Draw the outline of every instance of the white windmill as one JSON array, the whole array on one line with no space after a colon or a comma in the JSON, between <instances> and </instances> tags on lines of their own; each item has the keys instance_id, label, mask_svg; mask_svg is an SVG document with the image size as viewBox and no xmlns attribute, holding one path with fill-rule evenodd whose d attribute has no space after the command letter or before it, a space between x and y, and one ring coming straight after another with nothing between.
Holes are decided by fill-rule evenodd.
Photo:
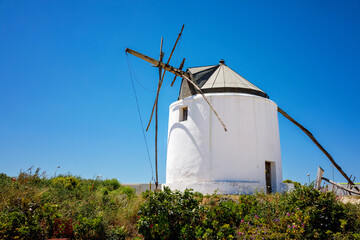
<instances>
[{"instance_id":1,"label":"white windmill","mask_svg":"<svg viewBox=\"0 0 360 240\"><path fill-rule=\"evenodd\" d=\"M221 60L218 65L191 68L187 70L192 81L196 83L209 100L226 125L227 131L224 131L222 125L218 122L207 103L193 86L183 79L181 86L179 100L170 105L169 114L168 144L167 155L166 185L173 189L185 190L187 188L191 188L197 191L210 194L217 190L221 193L250 193L256 190L262 190L275 191L280 189L282 181L281 154L277 113L277 106L273 101L269 100L268 95L231 69Z\"/></svg>"},{"instance_id":2,"label":"white windmill","mask_svg":"<svg viewBox=\"0 0 360 240\"><path fill-rule=\"evenodd\" d=\"M178 69L169 65L170 59L183 30L184 25L166 64L162 62L163 55L161 40L160 57L159 61L130 49L124 50L150 63L159 68L159 81L157 94L150 120L148 126L149 127L154 111L157 120L157 104L159 93L164 78L165 70L175 74L174 82L177 76L182 78L181 87L178 100L170 105L169 114L166 185L173 189L183 190L190 188L203 193L213 193L216 189L220 193L232 194L237 193L251 193L255 191L274 192L282 190L282 174L279 130L277 112L279 112L305 132L327 157L351 185L354 185L352 180L348 177L327 151L318 142L309 131L296 121L270 100L267 94L227 66L224 60L220 60L218 65L188 68L186 72L182 70L185 58ZM155 144L156 154L156 168L157 170L157 149ZM158 175L156 170L156 185L158 181Z\"/></svg>"}]
</instances>

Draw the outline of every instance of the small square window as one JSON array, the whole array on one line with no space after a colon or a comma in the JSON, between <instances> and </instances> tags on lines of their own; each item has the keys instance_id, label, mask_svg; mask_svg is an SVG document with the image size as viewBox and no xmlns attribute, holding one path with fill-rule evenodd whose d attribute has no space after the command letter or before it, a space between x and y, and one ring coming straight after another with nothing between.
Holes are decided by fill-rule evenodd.
<instances>
[{"instance_id":1,"label":"small square window","mask_svg":"<svg viewBox=\"0 0 360 240\"><path fill-rule=\"evenodd\" d=\"M186 106L187 107L183 107L180 109L179 120L180 121L186 121L188 117L188 107Z\"/></svg>"}]
</instances>

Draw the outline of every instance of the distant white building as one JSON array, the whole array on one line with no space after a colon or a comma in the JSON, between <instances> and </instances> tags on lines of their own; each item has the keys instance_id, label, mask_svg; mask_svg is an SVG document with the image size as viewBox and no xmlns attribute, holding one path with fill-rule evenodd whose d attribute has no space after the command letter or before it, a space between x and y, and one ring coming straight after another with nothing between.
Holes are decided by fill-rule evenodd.
<instances>
[{"instance_id":1,"label":"distant white building","mask_svg":"<svg viewBox=\"0 0 360 240\"><path fill-rule=\"evenodd\" d=\"M189 68L187 71L190 75L192 81L198 85L210 101L228 128L226 132L206 102L193 86L183 79L178 100L171 104L169 110L169 118L166 181L164 185L174 189L183 190L190 188L205 194L211 194L216 190L220 193L230 194L239 193L252 193L256 191L265 191L272 192L279 191L282 187L282 172L277 107L276 103L270 100L267 94L225 65L222 59L218 65Z\"/></svg>"}]
</instances>

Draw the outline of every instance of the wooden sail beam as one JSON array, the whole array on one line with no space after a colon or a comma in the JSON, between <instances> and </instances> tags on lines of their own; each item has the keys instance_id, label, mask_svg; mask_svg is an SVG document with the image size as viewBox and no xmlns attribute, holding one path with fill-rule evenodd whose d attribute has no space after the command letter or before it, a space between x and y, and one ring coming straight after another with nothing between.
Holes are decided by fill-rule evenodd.
<instances>
[{"instance_id":1,"label":"wooden sail beam","mask_svg":"<svg viewBox=\"0 0 360 240\"><path fill-rule=\"evenodd\" d=\"M280 113L289 120L301 129L317 146L328 158L331 162L336 168L344 177L348 182L351 185L355 185L353 182L346 174L341 168L335 161L333 158L322 146L308 130L296 121L291 117L284 111L279 107L278 108L278 112ZM359 188L357 186L353 187L360 192Z\"/></svg>"},{"instance_id":2,"label":"wooden sail beam","mask_svg":"<svg viewBox=\"0 0 360 240\"><path fill-rule=\"evenodd\" d=\"M157 67L160 67L165 70L170 72L180 77L186 76L186 77L190 78L190 75L187 73L179 69L173 67L169 65L164 63L145 55L138 52L134 50L126 48L125 51L126 52L131 54L152 64Z\"/></svg>"},{"instance_id":3,"label":"wooden sail beam","mask_svg":"<svg viewBox=\"0 0 360 240\"><path fill-rule=\"evenodd\" d=\"M157 104L159 95L160 89L162 85L166 71L164 71L161 78L160 83L160 87L159 87L157 92L156 97L152 110L148 125L147 126L146 130L147 132L149 128L152 120L152 115L153 117L154 110ZM181 30L174 45L167 62L167 66L169 64L172 57L174 51L181 36L184 28L184 25L183 25Z\"/></svg>"},{"instance_id":4,"label":"wooden sail beam","mask_svg":"<svg viewBox=\"0 0 360 240\"><path fill-rule=\"evenodd\" d=\"M181 63L179 67L179 70L182 70L183 66L184 66L185 58L184 58ZM171 86L172 88L174 84L177 77L177 76L176 74L171 84Z\"/></svg>"},{"instance_id":5,"label":"wooden sail beam","mask_svg":"<svg viewBox=\"0 0 360 240\"><path fill-rule=\"evenodd\" d=\"M213 112L216 116L221 124L222 124L224 131L227 131L227 129L224 123L221 119L220 117L212 105L203 92L198 86L197 84L196 84L189 78L185 76L182 77L189 82L191 84L197 89L204 99L208 104Z\"/></svg>"},{"instance_id":6,"label":"wooden sail beam","mask_svg":"<svg viewBox=\"0 0 360 240\"><path fill-rule=\"evenodd\" d=\"M126 52L138 57L156 66L163 68L163 69L172 73L187 80L190 84L194 86L202 96L208 104L222 125L224 129L224 131L228 131L225 125L212 105L200 88L190 79L190 75L188 73L181 70L173 67L167 64L165 64L143 54L137 52L133 50L126 48L125 50Z\"/></svg>"}]
</instances>

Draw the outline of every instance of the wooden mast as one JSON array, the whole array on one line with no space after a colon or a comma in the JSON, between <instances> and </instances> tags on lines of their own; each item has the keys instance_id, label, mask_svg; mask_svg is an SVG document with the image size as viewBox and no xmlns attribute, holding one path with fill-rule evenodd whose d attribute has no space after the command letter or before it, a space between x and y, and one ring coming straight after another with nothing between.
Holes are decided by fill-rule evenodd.
<instances>
[{"instance_id":1,"label":"wooden mast","mask_svg":"<svg viewBox=\"0 0 360 240\"><path fill-rule=\"evenodd\" d=\"M157 147L158 129L158 107L157 102L158 104L158 99L157 97L155 101L156 107L156 111L155 116L156 120L155 127L155 165L156 173L155 188L158 189L158 160ZM159 62L161 63L163 59L164 53L162 52L163 40L163 36L161 39L160 49L160 53ZM161 83L162 68L160 66L159 68L159 79L157 92L159 92L160 91Z\"/></svg>"},{"instance_id":2,"label":"wooden mast","mask_svg":"<svg viewBox=\"0 0 360 240\"><path fill-rule=\"evenodd\" d=\"M164 54L162 51L163 43L163 36L161 39L160 50L160 54L159 61L156 60L132 50L128 49L124 50L128 53L130 53L149 62L150 62L159 68L159 79L156 97L152 110L149 122L147 126L146 131L149 129L154 111L155 109L155 158L156 178L155 182L156 190L158 187L158 158L157 149L158 127L158 102L159 94L163 81L165 74L166 71L161 70L164 68L165 70L168 66L171 68L168 71L173 68L168 65L171 59L172 56L174 51L183 31L184 27L184 25L183 25L181 30L176 41L169 57L166 65L162 62Z\"/></svg>"}]
</instances>

